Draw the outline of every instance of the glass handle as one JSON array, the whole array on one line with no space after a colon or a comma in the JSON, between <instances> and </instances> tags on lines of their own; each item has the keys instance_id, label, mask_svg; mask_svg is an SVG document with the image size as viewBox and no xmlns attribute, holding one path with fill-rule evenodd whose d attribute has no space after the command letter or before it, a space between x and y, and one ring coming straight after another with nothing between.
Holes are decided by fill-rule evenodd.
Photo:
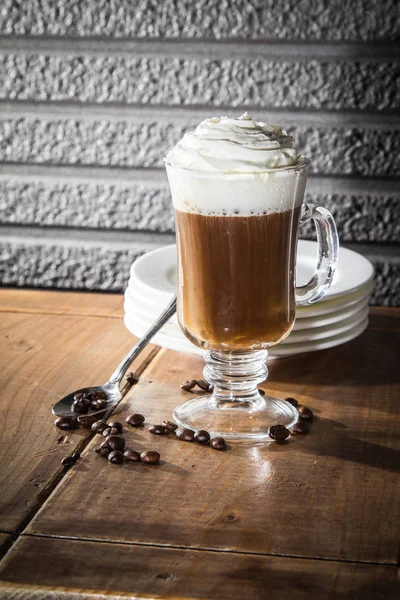
<instances>
[{"instance_id":1,"label":"glass handle","mask_svg":"<svg viewBox=\"0 0 400 600\"><path fill-rule=\"evenodd\" d=\"M307 220L312 219L315 225L317 234L318 250L317 265L313 275L307 284L296 287L296 306L302 306L312 304L323 298L331 285L338 261L339 241L336 226L332 214L325 208L312 203L305 203L302 208L302 213L300 221L300 225L304 224Z\"/></svg>"}]
</instances>

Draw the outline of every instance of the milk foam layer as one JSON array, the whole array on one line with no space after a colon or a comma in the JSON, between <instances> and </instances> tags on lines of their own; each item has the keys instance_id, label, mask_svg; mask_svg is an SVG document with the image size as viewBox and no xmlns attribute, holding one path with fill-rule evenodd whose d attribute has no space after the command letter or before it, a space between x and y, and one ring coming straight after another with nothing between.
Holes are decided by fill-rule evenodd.
<instances>
[{"instance_id":1,"label":"milk foam layer","mask_svg":"<svg viewBox=\"0 0 400 600\"><path fill-rule=\"evenodd\" d=\"M302 203L306 179L306 160L293 148L293 138L278 126L257 123L246 113L236 120L226 117L207 119L200 124L195 131L187 133L168 154L166 160L167 170L174 206L178 210L206 215L221 215L244 216L256 214L267 214L291 209Z\"/></svg>"}]
</instances>

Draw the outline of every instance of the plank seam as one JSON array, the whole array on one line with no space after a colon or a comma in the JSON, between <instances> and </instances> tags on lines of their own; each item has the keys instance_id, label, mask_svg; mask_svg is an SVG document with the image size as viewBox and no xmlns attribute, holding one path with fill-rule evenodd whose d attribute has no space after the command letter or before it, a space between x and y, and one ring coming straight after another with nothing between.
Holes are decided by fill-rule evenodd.
<instances>
[{"instance_id":1,"label":"plank seam","mask_svg":"<svg viewBox=\"0 0 400 600\"><path fill-rule=\"evenodd\" d=\"M340 563L361 564L396 567L399 564L395 561L379 561L325 557L318 556L316 557L290 554L275 553L271 552L243 551L234 550L227 548L222 549L218 548L189 546L148 542L112 540L106 540L93 538L82 536L67 536L51 534L23 532L20 536L65 540L70 541L99 543L110 544L118 544L122 545L172 549L203 552L226 553L242 556L252 556L275 557L304 560L317 560Z\"/></svg>"}]
</instances>

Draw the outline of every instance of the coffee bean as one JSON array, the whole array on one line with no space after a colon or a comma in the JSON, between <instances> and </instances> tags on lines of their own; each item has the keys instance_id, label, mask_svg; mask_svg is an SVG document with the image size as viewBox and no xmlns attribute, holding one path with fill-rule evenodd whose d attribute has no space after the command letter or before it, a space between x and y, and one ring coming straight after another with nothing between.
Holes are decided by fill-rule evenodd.
<instances>
[{"instance_id":1,"label":"coffee bean","mask_svg":"<svg viewBox=\"0 0 400 600\"><path fill-rule=\"evenodd\" d=\"M150 433L157 435L164 435L168 433L168 432L164 426L162 425L153 425L148 428L148 429Z\"/></svg>"},{"instance_id":2,"label":"coffee bean","mask_svg":"<svg viewBox=\"0 0 400 600\"><path fill-rule=\"evenodd\" d=\"M176 437L183 441L190 442L194 441L194 431L191 430L186 428L178 428L175 433L176 433Z\"/></svg>"},{"instance_id":3,"label":"coffee bean","mask_svg":"<svg viewBox=\"0 0 400 600\"><path fill-rule=\"evenodd\" d=\"M92 401L91 400L90 408L93 410L100 410L104 409L107 405L107 400L106 400L102 398L97 398Z\"/></svg>"},{"instance_id":4,"label":"coffee bean","mask_svg":"<svg viewBox=\"0 0 400 600\"><path fill-rule=\"evenodd\" d=\"M76 418L79 424L79 425L86 429L91 429L92 425L96 422L98 421L98 417L93 415L81 415Z\"/></svg>"},{"instance_id":5,"label":"coffee bean","mask_svg":"<svg viewBox=\"0 0 400 600\"><path fill-rule=\"evenodd\" d=\"M211 438L210 445L213 449L220 450L225 450L226 446L226 444L225 440L221 437L217 437L212 439Z\"/></svg>"},{"instance_id":6,"label":"coffee bean","mask_svg":"<svg viewBox=\"0 0 400 600\"><path fill-rule=\"evenodd\" d=\"M110 449L105 447L96 447L95 446L94 451L102 457L107 458L110 452Z\"/></svg>"},{"instance_id":7,"label":"coffee bean","mask_svg":"<svg viewBox=\"0 0 400 600\"><path fill-rule=\"evenodd\" d=\"M76 461L80 459L81 454L79 452L75 452L72 454L72 458Z\"/></svg>"},{"instance_id":8,"label":"coffee bean","mask_svg":"<svg viewBox=\"0 0 400 600\"><path fill-rule=\"evenodd\" d=\"M261 396L265 396L266 393L263 389L259 388L258 391Z\"/></svg>"},{"instance_id":9,"label":"coffee bean","mask_svg":"<svg viewBox=\"0 0 400 600\"><path fill-rule=\"evenodd\" d=\"M292 406L296 407L298 406L298 402L295 398L287 397L289 398L285 398L286 402L289 402Z\"/></svg>"},{"instance_id":10,"label":"coffee bean","mask_svg":"<svg viewBox=\"0 0 400 600\"><path fill-rule=\"evenodd\" d=\"M101 390L94 390L95 392L95 399L98 400L107 400L108 398L108 397L107 393Z\"/></svg>"},{"instance_id":11,"label":"coffee bean","mask_svg":"<svg viewBox=\"0 0 400 600\"><path fill-rule=\"evenodd\" d=\"M111 451L112 450L108 444L106 440L105 440L100 444L100 448L105 448L109 450L107 451Z\"/></svg>"},{"instance_id":12,"label":"coffee bean","mask_svg":"<svg viewBox=\"0 0 400 600\"><path fill-rule=\"evenodd\" d=\"M205 444L209 442L210 440L210 434L205 430L200 430L195 433L194 438L195 441L201 444Z\"/></svg>"},{"instance_id":13,"label":"coffee bean","mask_svg":"<svg viewBox=\"0 0 400 600\"><path fill-rule=\"evenodd\" d=\"M117 429L119 433L121 433L123 429L123 426L121 422L117 421L112 421L109 425L110 428L115 428Z\"/></svg>"},{"instance_id":14,"label":"coffee bean","mask_svg":"<svg viewBox=\"0 0 400 600\"><path fill-rule=\"evenodd\" d=\"M170 432L175 432L178 427L176 424L170 421L166 420L165 419L162 423L163 426Z\"/></svg>"},{"instance_id":15,"label":"coffee bean","mask_svg":"<svg viewBox=\"0 0 400 600\"><path fill-rule=\"evenodd\" d=\"M101 434L104 430L108 428L108 424L103 420L98 420L92 425L91 429L93 432Z\"/></svg>"},{"instance_id":16,"label":"coffee bean","mask_svg":"<svg viewBox=\"0 0 400 600\"><path fill-rule=\"evenodd\" d=\"M132 426L137 427L141 425L142 425L145 420L145 418L142 414L138 413L133 413L135 414L129 415L126 419L126 423L127 423Z\"/></svg>"},{"instance_id":17,"label":"coffee bean","mask_svg":"<svg viewBox=\"0 0 400 600\"><path fill-rule=\"evenodd\" d=\"M159 464L160 459L160 455L157 451L153 451L149 450L150 451L145 451L141 453L140 457L142 462L146 463L147 464Z\"/></svg>"},{"instance_id":18,"label":"coffee bean","mask_svg":"<svg viewBox=\"0 0 400 600\"><path fill-rule=\"evenodd\" d=\"M314 417L313 413L310 408L305 407L301 407L298 412L299 412L299 417L304 420L311 421L312 421Z\"/></svg>"},{"instance_id":19,"label":"coffee bean","mask_svg":"<svg viewBox=\"0 0 400 600\"><path fill-rule=\"evenodd\" d=\"M190 391L194 388L197 383L197 380L187 380L180 386L181 388L182 389L186 391Z\"/></svg>"},{"instance_id":20,"label":"coffee bean","mask_svg":"<svg viewBox=\"0 0 400 600\"><path fill-rule=\"evenodd\" d=\"M117 450L113 450L113 451L109 453L108 458L109 461L114 464L121 464L123 461L123 454L121 451Z\"/></svg>"},{"instance_id":21,"label":"coffee bean","mask_svg":"<svg viewBox=\"0 0 400 600\"><path fill-rule=\"evenodd\" d=\"M126 380L132 385L136 384L138 381L138 379L133 372L129 372L125 377Z\"/></svg>"},{"instance_id":22,"label":"coffee bean","mask_svg":"<svg viewBox=\"0 0 400 600\"><path fill-rule=\"evenodd\" d=\"M197 380L197 385L203 390L207 392L212 392L214 386L206 381L204 380Z\"/></svg>"},{"instance_id":23,"label":"coffee bean","mask_svg":"<svg viewBox=\"0 0 400 600\"><path fill-rule=\"evenodd\" d=\"M75 399L72 405L72 410L79 413L86 414L91 406L91 402L87 399L86 398L83 398L79 399Z\"/></svg>"},{"instance_id":24,"label":"coffee bean","mask_svg":"<svg viewBox=\"0 0 400 600\"><path fill-rule=\"evenodd\" d=\"M74 395L74 400L80 400L84 398L84 394L83 392L79 392Z\"/></svg>"},{"instance_id":25,"label":"coffee bean","mask_svg":"<svg viewBox=\"0 0 400 600\"><path fill-rule=\"evenodd\" d=\"M54 424L59 428L65 430L72 430L78 428L78 422L76 418L74 417L59 417L55 420Z\"/></svg>"},{"instance_id":26,"label":"coffee bean","mask_svg":"<svg viewBox=\"0 0 400 600\"><path fill-rule=\"evenodd\" d=\"M141 458L140 457L140 453L134 450L126 450L124 453L124 459L129 462L140 462Z\"/></svg>"},{"instance_id":27,"label":"coffee bean","mask_svg":"<svg viewBox=\"0 0 400 600\"><path fill-rule=\"evenodd\" d=\"M68 468L74 465L75 463L75 458L74 460L72 456L67 456L61 460L61 464L66 467Z\"/></svg>"},{"instance_id":28,"label":"coffee bean","mask_svg":"<svg viewBox=\"0 0 400 600\"><path fill-rule=\"evenodd\" d=\"M293 426L292 431L293 434L308 434L309 432L309 427L307 423L303 422L299 421L301 422L298 422Z\"/></svg>"},{"instance_id":29,"label":"coffee bean","mask_svg":"<svg viewBox=\"0 0 400 600\"><path fill-rule=\"evenodd\" d=\"M95 400L97 398L97 394L95 390L91 389L90 389L86 391L84 395L85 397L86 398L91 401Z\"/></svg>"},{"instance_id":30,"label":"coffee bean","mask_svg":"<svg viewBox=\"0 0 400 600\"><path fill-rule=\"evenodd\" d=\"M124 438L117 435L111 435L107 437L105 441L108 446L112 450L123 450L125 446L125 440Z\"/></svg>"},{"instance_id":31,"label":"coffee bean","mask_svg":"<svg viewBox=\"0 0 400 600\"><path fill-rule=\"evenodd\" d=\"M121 432L116 428L112 427L109 427L103 431L102 434L105 438L106 437L110 435L117 435Z\"/></svg>"},{"instance_id":32,"label":"coffee bean","mask_svg":"<svg viewBox=\"0 0 400 600\"><path fill-rule=\"evenodd\" d=\"M269 428L268 433L270 438L276 441L282 441L286 439L290 436L290 432L285 426L279 424L275 425L274 425Z\"/></svg>"}]
</instances>

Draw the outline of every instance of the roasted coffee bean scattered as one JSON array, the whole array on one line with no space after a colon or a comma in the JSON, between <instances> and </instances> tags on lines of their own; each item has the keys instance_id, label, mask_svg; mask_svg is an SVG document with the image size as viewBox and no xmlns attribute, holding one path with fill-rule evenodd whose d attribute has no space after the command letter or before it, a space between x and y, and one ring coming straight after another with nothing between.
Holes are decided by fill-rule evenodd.
<instances>
[{"instance_id":1,"label":"roasted coffee bean scattered","mask_svg":"<svg viewBox=\"0 0 400 600\"><path fill-rule=\"evenodd\" d=\"M91 429L93 432L101 434L104 430L108 428L108 424L103 420L98 420L92 425Z\"/></svg>"},{"instance_id":2,"label":"roasted coffee bean scattered","mask_svg":"<svg viewBox=\"0 0 400 600\"><path fill-rule=\"evenodd\" d=\"M72 456L67 456L61 460L61 464L66 467L68 468L74 465L76 461L75 460Z\"/></svg>"},{"instance_id":3,"label":"roasted coffee bean scattered","mask_svg":"<svg viewBox=\"0 0 400 600\"><path fill-rule=\"evenodd\" d=\"M106 407L108 401L102 398L95 398L91 403L90 408L93 410L101 410Z\"/></svg>"},{"instance_id":4,"label":"roasted coffee bean scattered","mask_svg":"<svg viewBox=\"0 0 400 600\"><path fill-rule=\"evenodd\" d=\"M163 420L162 425L170 432L175 432L178 427L175 423L167 420Z\"/></svg>"},{"instance_id":5,"label":"roasted coffee bean scattered","mask_svg":"<svg viewBox=\"0 0 400 600\"><path fill-rule=\"evenodd\" d=\"M95 446L94 451L102 457L107 458L110 452L110 449L105 447L96 447Z\"/></svg>"},{"instance_id":6,"label":"roasted coffee bean scattered","mask_svg":"<svg viewBox=\"0 0 400 600\"><path fill-rule=\"evenodd\" d=\"M108 447L112 450L123 450L125 446L125 441L123 437L116 435L111 435L107 437L106 437L105 441Z\"/></svg>"},{"instance_id":7,"label":"roasted coffee bean scattered","mask_svg":"<svg viewBox=\"0 0 400 600\"><path fill-rule=\"evenodd\" d=\"M204 380L197 380L197 386L203 390L207 392L212 392L213 390L213 385Z\"/></svg>"},{"instance_id":8,"label":"roasted coffee bean scattered","mask_svg":"<svg viewBox=\"0 0 400 600\"><path fill-rule=\"evenodd\" d=\"M59 417L55 420L54 424L59 428L65 430L72 430L77 428L78 426L78 422L76 418L74 417Z\"/></svg>"},{"instance_id":9,"label":"roasted coffee bean scattered","mask_svg":"<svg viewBox=\"0 0 400 600\"><path fill-rule=\"evenodd\" d=\"M309 427L307 423L300 421L293 426L292 431L293 434L308 434L309 432Z\"/></svg>"},{"instance_id":10,"label":"roasted coffee bean scattered","mask_svg":"<svg viewBox=\"0 0 400 600\"><path fill-rule=\"evenodd\" d=\"M136 376L133 372L129 372L125 377L126 380L132 385L136 384L138 382L138 378Z\"/></svg>"},{"instance_id":11,"label":"roasted coffee bean scattered","mask_svg":"<svg viewBox=\"0 0 400 600\"><path fill-rule=\"evenodd\" d=\"M126 450L124 453L124 459L129 462L140 462L141 458L140 457L140 453L134 450Z\"/></svg>"},{"instance_id":12,"label":"roasted coffee bean scattered","mask_svg":"<svg viewBox=\"0 0 400 600\"><path fill-rule=\"evenodd\" d=\"M98 421L98 416L94 415L81 415L77 417L77 420L80 426L86 429L91 429L92 425L96 422Z\"/></svg>"},{"instance_id":13,"label":"roasted coffee bean scattered","mask_svg":"<svg viewBox=\"0 0 400 600\"><path fill-rule=\"evenodd\" d=\"M190 391L196 386L197 382L197 380L187 380L180 386L181 388L182 389L186 391Z\"/></svg>"},{"instance_id":14,"label":"roasted coffee bean scattered","mask_svg":"<svg viewBox=\"0 0 400 600\"><path fill-rule=\"evenodd\" d=\"M109 450L107 451L111 451L112 449L108 444L106 440L105 440L100 444L100 448L105 448Z\"/></svg>"},{"instance_id":15,"label":"roasted coffee bean scattered","mask_svg":"<svg viewBox=\"0 0 400 600\"><path fill-rule=\"evenodd\" d=\"M258 391L261 396L265 396L265 392L266 393L263 389L259 388Z\"/></svg>"},{"instance_id":16,"label":"roasted coffee bean scattered","mask_svg":"<svg viewBox=\"0 0 400 600\"><path fill-rule=\"evenodd\" d=\"M147 464L159 464L160 460L160 455L157 451L153 451L149 450L150 451L145 451L141 453L140 457L142 462L146 463Z\"/></svg>"},{"instance_id":17,"label":"roasted coffee bean scattered","mask_svg":"<svg viewBox=\"0 0 400 600\"><path fill-rule=\"evenodd\" d=\"M121 422L117 421L112 421L112 422L108 424L110 428L116 428L120 434L123 430L123 426Z\"/></svg>"},{"instance_id":18,"label":"roasted coffee bean scattered","mask_svg":"<svg viewBox=\"0 0 400 600\"><path fill-rule=\"evenodd\" d=\"M212 439L211 438L210 445L211 447L216 450L225 450L226 446L226 442L225 442L224 438L220 437L216 437Z\"/></svg>"},{"instance_id":19,"label":"roasted coffee bean scattered","mask_svg":"<svg viewBox=\"0 0 400 600\"><path fill-rule=\"evenodd\" d=\"M275 425L274 425L269 428L268 433L270 438L276 441L283 441L289 437L290 433L290 432L285 426L279 424Z\"/></svg>"},{"instance_id":20,"label":"roasted coffee bean scattered","mask_svg":"<svg viewBox=\"0 0 400 600\"><path fill-rule=\"evenodd\" d=\"M168 433L168 432L165 426L161 425L151 425L148 429L150 433L154 434L155 435L164 435Z\"/></svg>"},{"instance_id":21,"label":"roasted coffee bean scattered","mask_svg":"<svg viewBox=\"0 0 400 600\"><path fill-rule=\"evenodd\" d=\"M299 415L301 419L309 421L312 421L314 417L313 413L310 408L305 407L301 407L299 410Z\"/></svg>"},{"instance_id":22,"label":"roasted coffee bean scattered","mask_svg":"<svg viewBox=\"0 0 400 600\"><path fill-rule=\"evenodd\" d=\"M194 435L194 440L199 443L202 444L207 444L210 440L210 434L205 430L198 430Z\"/></svg>"},{"instance_id":23,"label":"roasted coffee bean scattered","mask_svg":"<svg viewBox=\"0 0 400 600\"><path fill-rule=\"evenodd\" d=\"M72 454L72 458L76 461L80 459L81 455L79 452L75 452Z\"/></svg>"},{"instance_id":24,"label":"roasted coffee bean scattered","mask_svg":"<svg viewBox=\"0 0 400 600\"><path fill-rule=\"evenodd\" d=\"M292 406L297 407L298 405L298 401L294 398L289 397L284 399L292 405Z\"/></svg>"},{"instance_id":25,"label":"roasted coffee bean scattered","mask_svg":"<svg viewBox=\"0 0 400 600\"><path fill-rule=\"evenodd\" d=\"M175 433L177 438L183 441L190 442L194 441L194 431L191 430L187 428L178 428Z\"/></svg>"},{"instance_id":26,"label":"roasted coffee bean scattered","mask_svg":"<svg viewBox=\"0 0 400 600\"><path fill-rule=\"evenodd\" d=\"M121 464L123 461L123 454L121 451L117 450L114 450L108 454L108 457L107 457L110 462L114 464Z\"/></svg>"},{"instance_id":27,"label":"roasted coffee bean scattered","mask_svg":"<svg viewBox=\"0 0 400 600\"><path fill-rule=\"evenodd\" d=\"M102 434L105 438L106 437L110 435L117 435L120 433L119 429L118 429L114 427L109 427L103 431Z\"/></svg>"},{"instance_id":28,"label":"roasted coffee bean scattered","mask_svg":"<svg viewBox=\"0 0 400 600\"><path fill-rule=\"evenodd\" d=\"M127 423L132 426L136 427L140 426L144 423L145 419L145 418L142 414L138 413L133 413L135 414L129 415L126 419L126 423Z\"/></svg>"}]
</instances>

